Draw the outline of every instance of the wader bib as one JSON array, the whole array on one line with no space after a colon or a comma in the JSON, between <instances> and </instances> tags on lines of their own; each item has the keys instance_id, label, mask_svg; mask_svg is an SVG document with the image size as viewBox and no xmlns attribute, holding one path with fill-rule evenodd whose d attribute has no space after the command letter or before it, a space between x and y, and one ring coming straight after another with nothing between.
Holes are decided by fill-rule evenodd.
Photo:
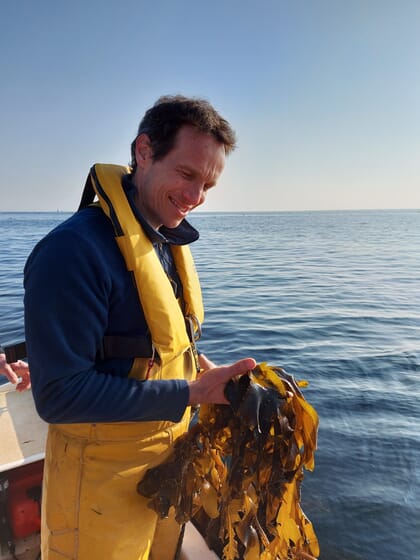
<instances>
[{"instance_id":1,"label":"wader bib","mask_svg":"<svg viewBox=\"0 0 420 560\"><path fill-rule=\"evenodd\" d=\"M160 521L155 513L147 507L147 500L136 493L136 485L146 470L163 462L171 452L175 440L188 429L190 411L188 407L180 423L165 421L145 422L50 425L46 451L42 508L42 560L170 560L174 558L180 532L180 526L171 518ZM135 358L130 375L140 379L194 379L196 372L196 363L183 312L152 245L134 216L121 186L121 178L129 169L111 165L96 165L91 171L90 178L103 210L113 222L117 241L129 271L133 274L152 339L152 343L158 359L152 362L144 358ZM171 246L182 285L184 313L203 321L203 312L200 287L189 248L185 246Z\"/></svg>"}]
</instances>

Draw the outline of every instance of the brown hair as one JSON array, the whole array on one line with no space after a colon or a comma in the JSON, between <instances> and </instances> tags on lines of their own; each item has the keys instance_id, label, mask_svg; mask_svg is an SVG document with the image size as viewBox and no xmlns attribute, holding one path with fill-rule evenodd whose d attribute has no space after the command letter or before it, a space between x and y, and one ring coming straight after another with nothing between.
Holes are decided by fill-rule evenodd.
<instances>
[{"instance_id":1,"label":"brown hair","mask_svg":"<svg viewBox=\"0 0 420 560\"><path fill-rule=\"evenodd\" d=\"M198 98L189 98L181 95L160 97L152 107L148 109L140 123L137 134L131 145L131 162L132 172L136 170L135 148L137 137L143 133L147 134L151 142L154 160L163 159L171 150L175 144L177 134L180 128L185 125L190 125L205 133L210 133L225 147L226 156L235 148L236 142L235 133L228 122L217 112L207 100Z\"/></svg>"}]
</instances>

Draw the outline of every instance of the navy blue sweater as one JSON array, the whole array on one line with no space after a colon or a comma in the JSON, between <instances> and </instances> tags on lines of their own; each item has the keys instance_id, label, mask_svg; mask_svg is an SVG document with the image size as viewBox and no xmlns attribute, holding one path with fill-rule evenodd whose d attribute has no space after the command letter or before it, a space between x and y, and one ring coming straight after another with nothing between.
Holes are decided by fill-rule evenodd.
<instances>
[{"instance_id":1,"label":"navy blue sweater","mask_svg":"<svg viewBox=\"0 0 420 560\"><path fill-rule=\"evenodd\" d=\"M180 421L190 397L187 382L183 380L159 380L141 381L127 377L132 364L132 359L113 359L98 361L96 356L105 335L143 335L146 331L146 325L132 276L127 272L124 260L115 241L111 223L100 208L90 207L78 212L57 227L38 243L27 261L24 274L25 300L25 331L34 398L38 412L43 419L51 423L109 422L163 420ZM160 245L168 238L181 244L196 239L199 235L186 221L178 229L166 230L163 236L146 225L145 229L155 246Z\"/></svg>"}]
</instances>

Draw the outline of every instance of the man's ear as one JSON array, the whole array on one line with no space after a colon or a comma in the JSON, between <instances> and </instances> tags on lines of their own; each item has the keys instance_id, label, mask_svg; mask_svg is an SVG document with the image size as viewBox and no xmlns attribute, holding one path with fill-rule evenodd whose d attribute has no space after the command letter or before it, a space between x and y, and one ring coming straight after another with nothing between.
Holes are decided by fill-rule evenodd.
<instances>
[{"instance_id":1,"label":"man's ear","mask_svg":"<svg viewBox=\"0 0 420 560\"><path fill-rule=\"evenodd\" d=\"M137 137L135 145L135 154L137 166L143 169L149 165L153 158L153 152L150 139L148 135L143 133Z\"/></svg>"}]
</instances>

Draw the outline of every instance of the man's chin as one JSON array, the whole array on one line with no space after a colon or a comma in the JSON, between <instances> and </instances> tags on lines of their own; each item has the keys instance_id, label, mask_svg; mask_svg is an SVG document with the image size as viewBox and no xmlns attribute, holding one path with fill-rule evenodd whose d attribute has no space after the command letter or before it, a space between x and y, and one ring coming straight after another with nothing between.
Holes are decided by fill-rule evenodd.
<instances>
[{"instance_id":1,"label":"man's chin","mask_svg":"<svg viewBox=\"0 0 420 560\"><path fill-rule=\"evenodd\" d=\"M179 226L184 219L185 218L178 218L180 219L172 220L165 221L163 225L167 228L170 229L174 229Z\"/></svg>"}]
</instances>

